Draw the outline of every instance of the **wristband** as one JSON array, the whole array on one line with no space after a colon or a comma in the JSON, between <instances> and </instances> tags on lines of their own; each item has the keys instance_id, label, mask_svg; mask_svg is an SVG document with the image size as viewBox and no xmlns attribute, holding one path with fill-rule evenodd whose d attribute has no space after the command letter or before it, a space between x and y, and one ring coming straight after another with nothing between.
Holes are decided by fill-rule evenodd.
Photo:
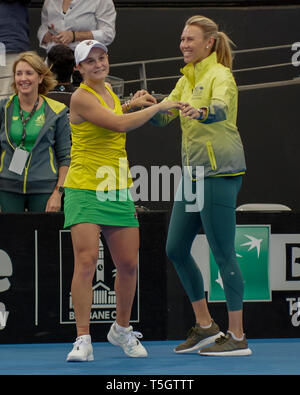
<instances>
[{"instance_id":1,"label":"wristband","mask_svg":"<svg viewBox=\"0 0 300 395\"><path fill-rule=\"evenodd\" d=\"M55 189L56 190L62 195L64 192L64 187L62 186L56 186Z\"/></svg>"},{"instance_id":2,"label":"wristband","mask_svg":"<svg viewBox=\"0 0 300 395\"><path fill-rule=\"evenodd\" d=\"M73 35L73 39L72 42L75 42L76 36L75 38L75 33L76 32L72 31Z\"/></svg>"},{"instance_id":3,"label":"wristband","mask_svg":"<svg viewBox=\"0 0 300 395\"><path fill-rule=\"evenodd\" d=\"M130 100L127 100L125 103L126 111L127 113L132 111L132 108L130 104Z\"/></svg>"}]
</instances>

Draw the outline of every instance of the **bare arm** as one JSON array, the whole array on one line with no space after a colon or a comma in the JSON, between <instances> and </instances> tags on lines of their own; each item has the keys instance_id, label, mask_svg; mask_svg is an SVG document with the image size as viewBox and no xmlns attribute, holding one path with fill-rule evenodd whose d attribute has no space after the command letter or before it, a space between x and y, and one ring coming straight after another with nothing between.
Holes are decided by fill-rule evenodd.
<instances>
[{"instance_id":1,"label":"bare arm","mask_svg":"<svg viewBox=\"0 0 300 395\"><path fill-rule=\"evenodd\" d=\"M70 121L75 124L81 123L84 121L88 121L96 125L107 129L125 133L131 130L133 130L141 126L152 118L157 112L167 112L172 108L179 108L180 104L173 102L167 101L152 105L140 111L119 115L117 115L110 110L99 104L99 101L92 94L81 89L78 89L72 96L70 108Z\"/></svg>"}]
</instances>

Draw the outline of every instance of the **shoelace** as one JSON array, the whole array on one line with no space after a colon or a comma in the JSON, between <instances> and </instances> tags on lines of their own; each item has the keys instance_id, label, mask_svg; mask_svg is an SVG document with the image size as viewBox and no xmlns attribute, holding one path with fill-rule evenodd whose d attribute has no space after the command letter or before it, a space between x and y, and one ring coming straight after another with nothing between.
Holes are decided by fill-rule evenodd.
<instances>
[{"instance_id":1,"label":"shoelace","mask_svg":"<svg viewBox=\"0 0 300 395\"><path fill-rule=\"evenodd\" d=\"M214 341L218 344L223 344L228 341L229 338L228 335L224 336L225 335L222 335Z\"/></svg>"},{"instance_id":2,"label":"shoelace","mask_svg":"<svg viewBox=\"0 0 300 395\"><path fill-rule=\"evenodd\" d=\"M132 331L127 335L129 336L128 341L128 345L133 346L131 345L136 345L140 342L136 339L144 337L143 336L142 333L136 331Z\"/></svg>"},{"instance_id":3,"label":"shoelace","mask_svg":"<svg viewBox=\"0 0 300 395\"><path fill-rule=\"evenodd\" d=\"M85 343L87 344L87 342L86 342L81 338L80 338L76 339L76 340L73 344L73 346L79 347L81 345Z\"/></svg>"},{"instance_id":4,"label":"shoelace","mask_svg":"<svg viewBox=\"0 0 300 395\"><path fill-rule=\"evenodd\" d=\"M191 327L193 328L190 328L186 336L187 338L192 337L198 336L198 332L196 327Z\"/></svg>"}]
</instances>

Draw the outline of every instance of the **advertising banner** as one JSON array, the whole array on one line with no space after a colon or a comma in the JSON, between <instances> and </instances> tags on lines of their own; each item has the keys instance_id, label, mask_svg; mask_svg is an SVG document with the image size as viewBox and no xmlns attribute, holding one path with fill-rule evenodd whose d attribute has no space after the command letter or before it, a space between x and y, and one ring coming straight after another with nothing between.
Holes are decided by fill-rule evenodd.
<instances>
[{"instance_id":1,"label":"advertising banner","mask_svg":"<svg viewBox=\"0 0 300 395\"><path fill-rule=\"evenodd\" d=\"M62 213L48 214L0 214L0 344L35 342L73 342L76 335L75 318L71 289L74 264L74 259L71 232L63 229L64 218ZM141 247L139 252L136 291L131 313L130 321L136 330L141 331L146 338L164 339L166 335L167 305L165 240L166 236L166 214L161 212L148 215L140 215L139 219L141 232L140 243ZM116 318L116 296L114 288L116 269L104 238L101 235L95 275L93 281L93 297L90 317L91 333L94 341L107 341L106 335L112 323Z\"/></svg>"}]
</instances>

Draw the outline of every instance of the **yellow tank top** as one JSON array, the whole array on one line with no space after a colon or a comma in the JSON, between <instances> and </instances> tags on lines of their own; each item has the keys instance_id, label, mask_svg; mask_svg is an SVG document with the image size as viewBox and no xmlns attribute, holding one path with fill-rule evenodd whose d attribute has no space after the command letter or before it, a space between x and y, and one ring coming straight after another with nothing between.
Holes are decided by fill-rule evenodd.
<instances>
[{"instance_id":1,"label":"yellow tank top","mask_svg":"<svg viewBox=\"0 0 300 395\"><path fill-rule=\"evenodd\" d=\"M100 127L88 121L85 121L79 124L70 123L72 132L71 162L64 185L66 187L93 190L112 190L128 188L132 185L132 180L130 174L125 146L126 142L126 133L121 133ZM79 87L88 91L95 95L99 101L99 104L107 108L117 114L122 114L122 109L120 101L116 95L112 92L106 84L106 88L112 96L114 101L114 110L109 107L98 93L88 86L82 83Z\"/></svg>"}]
</instances>

